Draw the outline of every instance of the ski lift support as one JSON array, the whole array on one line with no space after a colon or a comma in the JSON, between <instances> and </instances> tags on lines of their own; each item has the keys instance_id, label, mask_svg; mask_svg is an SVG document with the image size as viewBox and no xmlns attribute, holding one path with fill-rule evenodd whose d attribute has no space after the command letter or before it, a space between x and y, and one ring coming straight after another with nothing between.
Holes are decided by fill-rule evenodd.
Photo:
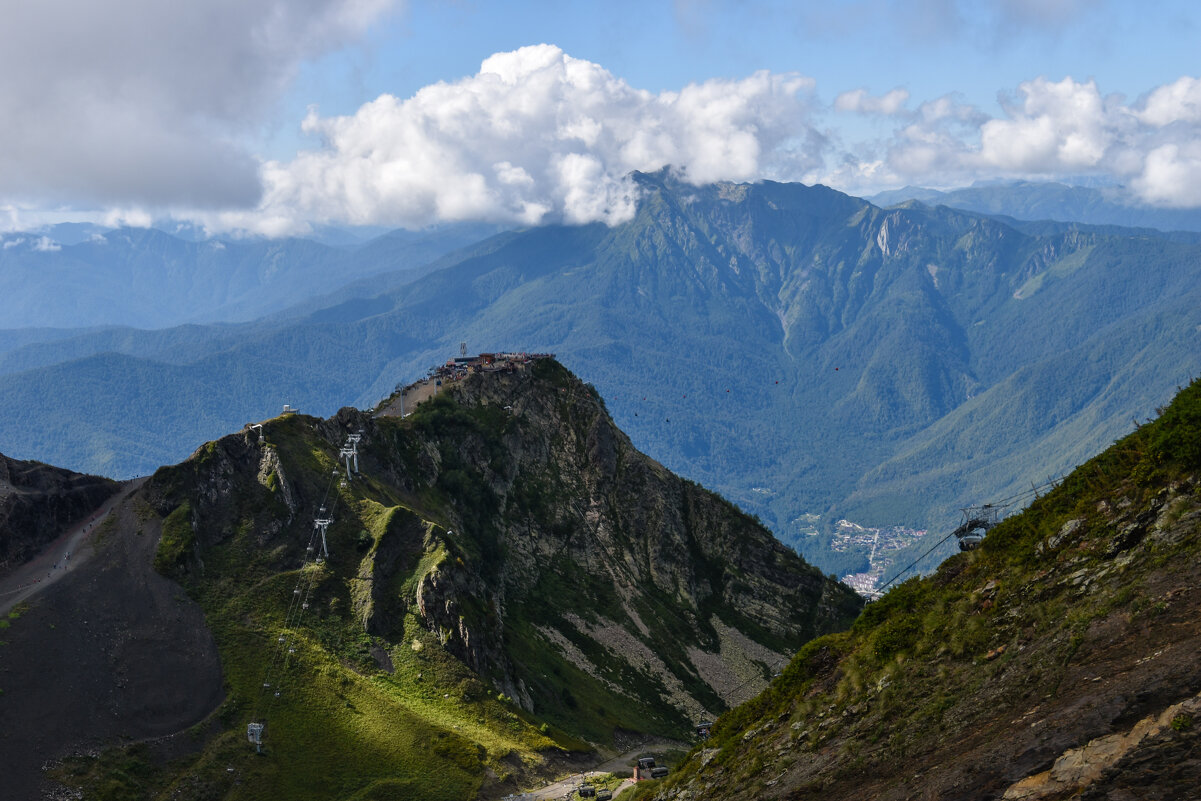
<instances>
[{"instance_id":1,"label":"ski lift support","mask_svg":"<svg viewBox=\"0 0 1201 801\"><path fill-rule=\"evenodd\" d=\"M322 548L325 559L329 557L326 534L328 526L334 522L331 518L318 517L314 521L314 525L320 532L322 540Z\"/></svg>"},{"instance_id":2,"label":"ski lift support","mask_svg":"<svg viewBox=\"0 0 1201 801\"><path fill-rule=\"evenodd\" d=\"M247 735L248 741L256 746L256 753L262 753L262 738L264 727L263 722L250 722L247 727Z\"/></svg>"}]
</instances>

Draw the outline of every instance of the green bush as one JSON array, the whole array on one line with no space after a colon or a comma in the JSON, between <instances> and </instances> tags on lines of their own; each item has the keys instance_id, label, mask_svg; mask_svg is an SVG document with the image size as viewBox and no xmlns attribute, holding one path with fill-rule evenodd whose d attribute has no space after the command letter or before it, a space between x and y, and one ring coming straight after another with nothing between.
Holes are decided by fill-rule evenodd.
<instances>
[{"instance_id":1,"label":"green bush","mask_svg":"<svg viewBox=\"0 0 1201 801\"><path fill-rule=\"evenodd\" d=\"M185 502L176 507L163 521L161 537L154 561L155 569L161 573L167 573L184 560L194 544L195 536L191 520L192 516L190 504Z\"/></svg>"}]
</instances>

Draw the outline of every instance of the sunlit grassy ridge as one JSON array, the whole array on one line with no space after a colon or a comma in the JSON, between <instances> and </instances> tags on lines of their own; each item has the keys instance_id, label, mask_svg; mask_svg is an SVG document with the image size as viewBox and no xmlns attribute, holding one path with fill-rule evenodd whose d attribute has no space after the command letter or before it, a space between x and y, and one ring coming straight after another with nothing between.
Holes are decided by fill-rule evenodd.
<instances>
[{"instance_id":1,"label":"sunlit grassy ridge","mask_svg":"<svg viewBox=\"0 0 1201 801\"><path fill-rule=\"evenodd\" d=\"M228 697L218 717L229 728L211 741L190 765L147 782L103 780L116 797L143 797L149 787L157 797L185 790L189 798L263 799L352 798L466 799L475 796L487 767L501 779L543 750L583 745L538 724L443 650L438 636L422 627L412 613L397 615L387 637L366 633L362 617L377 600L411 596L417 582L448 557L445 526L423 518L398 500L398 491L362 474L344 488L333 477L337 454L297 416L270 423L268 448L276 451L279 466L258 482L238 481L220 442L202 449L195 460L155 476L164 501L194 493L207 482L227 480L222 501L196 514L186 500L165 515L157 564L179 578L204 608L220 650ZM373 564L385 539L417 533L390 585L383 593L372 593ZM335 523L329 527L330 560L298 568L311 532L312 504L323 496ZM245 726L252 718L266 720L264 758L246 742ZM310 606L284 627L294 590L311 586ZM291 514L282 497L285 479L302 508ZM295 653L282 654L281 633Z\"/></svg>"}]
</instances>

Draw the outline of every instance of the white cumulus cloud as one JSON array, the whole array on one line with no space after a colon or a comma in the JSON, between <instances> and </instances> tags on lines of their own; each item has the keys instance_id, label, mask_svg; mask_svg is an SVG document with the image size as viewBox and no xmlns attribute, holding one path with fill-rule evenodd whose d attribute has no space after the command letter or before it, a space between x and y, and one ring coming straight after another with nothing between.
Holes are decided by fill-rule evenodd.
<instances>
[{"instance_id":1,"label":"white cumulus cloud","mask_svg":"<svg viewBox=\"0 0 1201 801\"><path fill-rule=\"evenodd\" d=\"M822 179L848 191L869 192L911 183L940 187L962 185L978 179L1017 178L1040 180L1070 179L1083 175L1103 176L1128 187L1135 201L1171 207L1201 207L1201 79L1185 76L1151 90L1134 102L1115 94L1105 95L1094 81L1078 81L1069 76L1055 82L1042 76L1019 84L1015 97L1002 97L1000 113L993 116L950 95L920 104L915 112L894 115L898 122L889 141L849 145L835 168L824 172ZM838 110L870 110L875 100L883 109L884 101L858 90L840 95L833 106Z\"/></svg>"},{"instance_id":2,"label":"white cumulus cloud","mask_svg":"<svg viewBox=\"0 0 1201 801\"><path fill-rule=\"evenodd\" d=\"M1192 123L1201 122L1201 79L1188 76L1183 76L1172 83L1157 88L1148 94L1141 109L1136 112L1139 119L1149 125L1161 127L1179 122Z\"/></svg>"},{"instance_id":3,"label":"white cumulus cloud","mask_svg":"<svg viewBox=\"0 0 1201 801\"><path fill-rule=\"evenodd\" d=\"M1190 141L1178 144L1174 143L1161 145L1150 151L1143 160L1142 168L1130 184L1140 198L1152 204L1173 207L1201 207L1201 141Z\"/></svg>"},{"instance_id":4,"label":"white cumulus cloud","mask_svg":"<svg viewBox=\"0 0 1201 801\"><path fill-rule=\"evenodd\" d=\"M530 224L552 221L617 223L633 216L636 200L628 174L673 166L693 183L794 176L798 169L821 163L811 144L819 139L808 120L814 82L800 75L760 72L738 80L714 79L658 94L635 88L597 64L569 56L556 46L544 44L494 55L484 60L477 75L426 86L407 100L384 94L347 116L323 117L314 109L303 123L304 130L320 137L322 145L287 162L268 162L262 171L266 194L255 212L224 214L209 224L274 233L302 230L309 221L420 226L437 221L483 219Z\"/></svg>"},{"instance_id":5,"label":"white cumulus cloud","mask_svg":"<svg viewBox=\"0 0 1201 801\"><path fill-rule=\"evenodd\" d=\"M979 158L983 163L1014 171L1043 172L1087 170L1098 166L1110 145L1115 142L1120 132L1121 113L1108 109L1094 82L1079 83L1068 77L1058 83L1039 78L1020 85L1019 90L1024 97L1022 104L1011 109L1009 118L989 120L981 126Z\"/></svg>"}]
</instances>

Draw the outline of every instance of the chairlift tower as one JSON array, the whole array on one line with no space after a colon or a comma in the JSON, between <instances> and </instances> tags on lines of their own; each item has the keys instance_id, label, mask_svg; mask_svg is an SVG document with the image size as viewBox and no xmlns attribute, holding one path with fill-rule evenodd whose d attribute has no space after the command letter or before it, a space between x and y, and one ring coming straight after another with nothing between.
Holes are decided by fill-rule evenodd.
<instances>
[{"instance_id":1,"label":"chairlift tower","mask_svg":"<svg viewBox=\"0 0 1201 801\"><path fill-rule=\"evenodd\" d=\"M979 506L962 508L963 522L952 532L958 540L961 551L972 550L979 546L990 529L998 524L999 518L999 508L990 503Z\"/></svg>"},{"instance_id":2,"label":"chairlift tower","mask_svg":"<svg viewBox=\"0 0 1201 801\"><path fill-rule=\"evenodd\" d=\"M321 535L323 553L325 558L329 557L327 542L327 527L334 522L332 518L317 517L314 521L315 528L319 530Z\"/></svg>"},{"instance_id":3,"label":"chairlift tower","mask_svg":"<svg viewBox=\"0 0 1201 801\"><path fill-rule=\"evenodd\" d=\"M352 459L357 473L357 452L355 448L345 446L340 449L339 458L345 461L346 479L350 480L352 476Z\"/></svg>"}]
</instances>

